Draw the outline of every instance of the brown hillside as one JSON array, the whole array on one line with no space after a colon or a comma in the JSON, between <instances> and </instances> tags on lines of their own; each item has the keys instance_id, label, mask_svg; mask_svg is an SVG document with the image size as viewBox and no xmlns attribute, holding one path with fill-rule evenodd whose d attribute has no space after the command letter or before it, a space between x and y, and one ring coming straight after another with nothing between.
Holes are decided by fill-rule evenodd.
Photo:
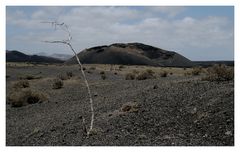
<instances>
[{"instance_id":1,"label":"brown hillside","mask_svg":"<svg viewBox=\"0 0 240 152\"><path fill-rule=\"evenodd\" d=\"M190 67L194 65L194 63L188 59L181 55L175 52L165 50L155 47L139 43L126 43L128 44L120 43L116 43L108 46L100 46L94 47L81 51L78 55L82 63L93 64L112 64L135 65L140 65L163 66L186 67ZM73 56L72 58L65 62L67 64L76 64L76 60Z\"/></svg>"}]
</instances>

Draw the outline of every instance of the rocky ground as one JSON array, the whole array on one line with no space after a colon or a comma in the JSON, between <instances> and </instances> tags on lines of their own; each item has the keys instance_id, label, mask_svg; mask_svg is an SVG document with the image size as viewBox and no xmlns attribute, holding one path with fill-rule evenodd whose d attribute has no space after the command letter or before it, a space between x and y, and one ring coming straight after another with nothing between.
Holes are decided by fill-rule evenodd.
<instances>
[{"instance_id":1,"label":"rocky ground","mask_svg":"<svg viewBox=\"0 0 240 152\"><path fill-rule=\"evenodd\" d=\"M156 67L152 69L155 71L156 78L144 80L125 80L125 72L133 69L142 70L149 67L127 66L122 68L99 65L86 65L86 72L93 95L95 116L94 129L91 136L87 137L83 128L82 118L84 117L86 121L87 127L89 127L91 115L89 101L85 85L77 66L38 65L32 66L26 65L22 66L10 65L7 68L7 84L6 88L8 96L13 90L13 84L26 75L31 75L39 78L29 80L30 88L47 94L48 100L40 103L30 104L20 107L13 107L9 104L6 105L6 146L13 146L25 145L32 146L62 146L66 145L77 146L89 146L93 145L110 146L220 146L234 146L234 81L216 82L210 82L201 80L202 75L196 76L183 75L188 69L179 69L169 68L164 70L173 71L166 77L161 77L158 72ZM63 89L52 89L53 79L60 74L64 74L70 70L74 76L64 81ZM101 71L104 71L106 79L102 80Z\"/></svg>"}]
</instances>

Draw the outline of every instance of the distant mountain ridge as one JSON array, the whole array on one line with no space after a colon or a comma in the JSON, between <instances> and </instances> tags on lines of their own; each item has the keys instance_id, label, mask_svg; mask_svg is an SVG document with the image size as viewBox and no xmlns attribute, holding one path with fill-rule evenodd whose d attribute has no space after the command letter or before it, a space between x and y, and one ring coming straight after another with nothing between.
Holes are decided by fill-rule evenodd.
<instances>
[{"instance_id":1,"label":"distant mountain ridge","mask_svg":"<svg viewBox=\"0 0 240 152\"><path fill-rule=\"evenodd\" d=\"M6 53L6 61L9 62L30 62L47 63L61 63L65 62L63 61L62 60L51 57L42 56L36 55L28 55L23 53L19 51L14 50L12 51L7 50Z\"/></svg>"},{"instance_id":2,"label":"distant mountain ridge","mask_svg":"<svg viewBox=\"0 0 240 152\"><path fill-rule=\"evenodd\" d=\"M78 55L82 63L89 64L111 64L134 65L148 65L152 66L175 67L187 67L198 66L207 67L211 66L215 64L224 64L230 66L234 66L234 61L192 61L181 55L175 52L171 51L164 50L156 47L139 43L115 43L108 46L106 45L93 47L82 51ZM75 57L67 54L57 54L47 55L47 53L41 52L35 55L28 55L16 50L10 51L6 50L6 62L26 62L49 63L58 63L73 64L77 64Z\"/></svg>"},{"instance_id":3,"label":"distant mountain ridge","mask_svg":"<svg viewBox=\"0 0 240 152\"><path fill-rule=\"evenodd\" d=\"M33 55L43 56L50 57L58 59L65 61L71 58L73 56L68 54L55 53L51 54L44 52L40 52L36 54Z\"/></svg>"},{"instance_id":4,"label":"distant mountain ridge","mask_svg":"<svg viewBox=\"0 0 240 152\"><path fill-rule=\"evenodd\" d=\"M82 52L78 53L78 57L79 57L82 63L95 64L113 64L134 65L145 65L156 66L179 67L191 67L195 65L192 61L181 55L173 51L169 51L159 48L144 44L140 43L115 43L108 46L106 45L102 46L98 46L83 50ZM77 63L74 56L72 58L66 61L65 64L75 64Z\"/></svg>"},{"instance_id":5,"label":"distant mountain ridge","mask_svg":"<svg viewBox=\"0 0 240 152\"><path fill-rule=\"evenodd\" d=\"M206 67L213 66L215 64L223 64L229 66L234 66L234 61L227 61L221 60L223 61L219 60L221 61L193 61L197 66Z\"/></svg>"},{"instance_id":6,"label":"distant mountain ridge","mask_svg":"<svg viewBox=\"0 0 240 152\"><path fill-rule=\"evenodd\" d=\"M55 58L65 61L71 58L72 56L73 55L65 54L53 53L55 54L52 54L49 56Z\"/></svg>"}]
</instances>

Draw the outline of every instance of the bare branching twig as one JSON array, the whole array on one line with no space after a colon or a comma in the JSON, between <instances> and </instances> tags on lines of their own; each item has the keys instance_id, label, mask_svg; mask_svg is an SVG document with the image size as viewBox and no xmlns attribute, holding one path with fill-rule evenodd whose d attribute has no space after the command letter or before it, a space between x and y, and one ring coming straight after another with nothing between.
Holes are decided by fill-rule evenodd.
<instances>
[{"instance_id":1,"label":"bare branching twig","mask_svg":"<svg viewBox=\"0 0 240 152\"><path fill-rule=\"evenodd\" d=\"M41 22L44 23L52 24L52 26L54 26L55 31L59 26L61 30L62 30L68 34L68 39L66 40L62 40L48 41L44 41L42 42L51 43L57 43L64 44L68 46L69 46L69 47L74 54L78 63L79 67L80 65L81 72L83 76L86 87L87 87L89 99L91 110L91 121L89 129L87 132L87 135L89 135L93 128L94 118L94 114L93 101L91 92L88 81L87 81L85 73L83 69L83 66L78 57L76 52L72 46L71 42L72 38L71 34L68 27L63 21L63 23L59 23L56 21L52 21L54 22ZM83 117L84 122L85 124L85 120Z\"/></svg>"}]
</instances>

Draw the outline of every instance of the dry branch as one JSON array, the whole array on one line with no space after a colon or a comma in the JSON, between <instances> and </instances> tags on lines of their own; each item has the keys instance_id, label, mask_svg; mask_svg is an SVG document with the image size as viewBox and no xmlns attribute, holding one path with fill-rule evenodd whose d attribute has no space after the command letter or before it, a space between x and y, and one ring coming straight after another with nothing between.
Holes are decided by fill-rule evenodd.
<instances>
[{"instance_id":1,"label":"dry branch","mask_svg":"<svg viewBox=\"0 0 240 152\"><path fill-rule=\"evenodd\" d=\"M44 41L42 42L51 43L59 43L64 44L68 46L69 46L69 47L74 54L78 63L78 64L80 67L82 75L84 79L84 81L88 91L89 100L91 109L91 121L89 129L87 132L88 137L93 128L94 118L94 114L93 101L91 92L88 81L87 80L85 73L83 69L83 66L78 57L76 52L72 46L71 42L72 38L71 34L68 27L65 23L59 23L56 21L52 22L41 22L44 23L49 23L57 29L57 27L61 27L59 28L68 34L68 39L66 40L62 40L48 41ZM83 119L84 121L84 118Z\"/></svg>"}]
</instances>

